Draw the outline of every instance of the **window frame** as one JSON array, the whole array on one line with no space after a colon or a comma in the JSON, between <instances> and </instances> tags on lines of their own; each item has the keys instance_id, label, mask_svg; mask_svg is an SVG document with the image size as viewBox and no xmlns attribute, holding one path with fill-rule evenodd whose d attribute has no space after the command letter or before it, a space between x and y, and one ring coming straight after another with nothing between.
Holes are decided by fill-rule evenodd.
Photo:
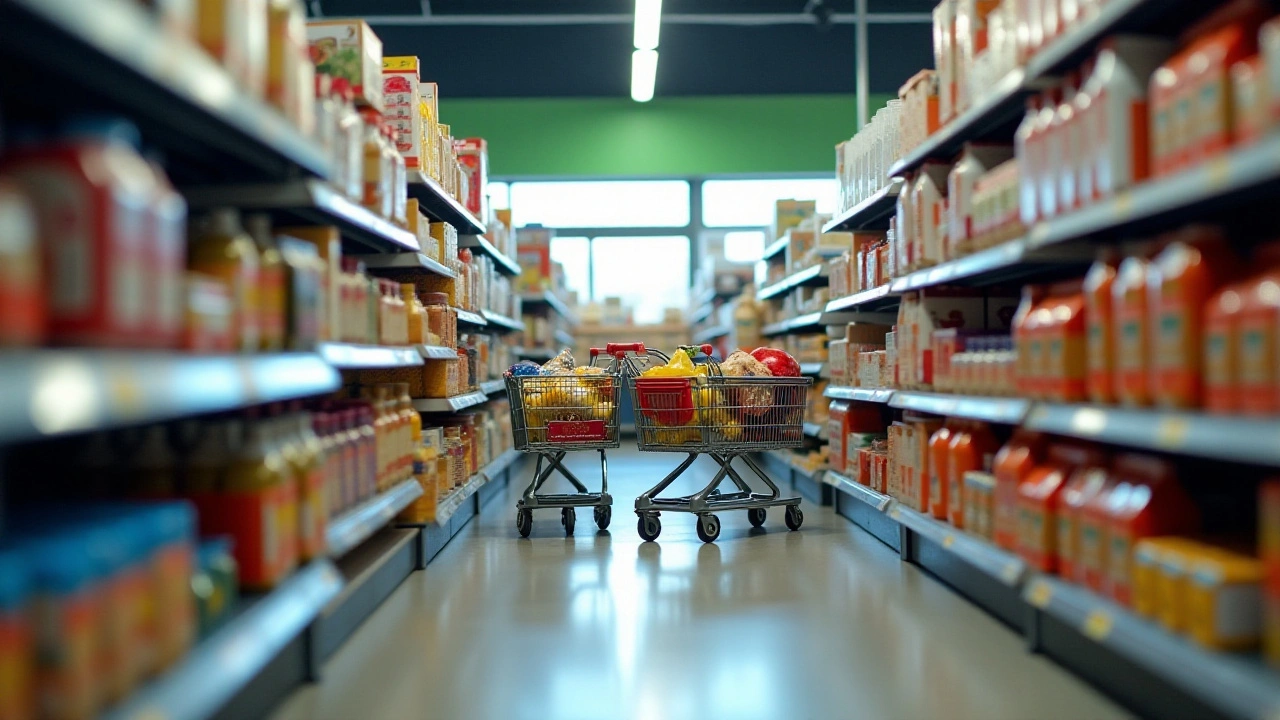
<instances>
[{"instance_id":1,"label":"window frame","mask_svg":"<svg viewBox=\"0 0 1280 720\"><path fill-rule=\"evenodd\" d=\"M707 227L703 225L702 198L703 184L709 180L798 180L831 179L832 173L813 172L809 173L779 173L717 174L697 176L604 176L592 177L570 176L493 176L490 181L508 183L508 198L511 184L526 182L621 181L666 181L679 180L689 183L689 224L683 227L547 227L555 232L557 236L588 238L588 296L595 296L594 257L594 239L600 237L654 237L687 236L690 243L690 273L687 281L690 288L703 264L700 249L703 245L703 238L709 233L723 234L728 232L762 230L766 231L765 248L773 241L767 235L768 226L727 226Z\"/></svg>"}]
</instances>

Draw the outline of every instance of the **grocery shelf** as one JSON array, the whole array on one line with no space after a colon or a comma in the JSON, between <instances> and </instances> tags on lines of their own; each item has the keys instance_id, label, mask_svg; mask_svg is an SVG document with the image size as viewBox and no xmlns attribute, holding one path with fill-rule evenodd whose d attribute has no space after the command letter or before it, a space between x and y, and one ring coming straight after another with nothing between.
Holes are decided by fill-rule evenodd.
<instances>
[{"instance_id":1,"label":"grocery shelf","mask_svg":"<svg viewBox=\"0 0 1280 720\"><path fill-rule=\"evenodd\" d=\"M477 249L494 260L495 265L499 271L508 276L518 276L522 270L516 261L502 253L495 247L482 234L459 234L459 247ZM459 229L459 233L464 232Z\"/></svg>"},{"instance_id":2,"label":"grocery shelf","mask_svg":"<svg viewBox=\"0 0 1280 720\"><path fill-rule=\"evenodd\" d=\"M360 626L414 570L425 568L425 563L420 559L421 533L419 528L382 527L337 563L339 571L347 580L340 594L329 602L308 633L309 648L314 664L318 666L326 662Z\"/></svg>"},{"instance_id":3,"label":"grocery shelf","mask_svg":"<svg viewBox=\"0 0 1280 720\"><path fill-rule=\"evenodd\" d=\"M1225 461L1280 467L1280 425L1274 417L1257 417L1221 416L1169 410L1151 410L1085 405L1037 403L1028 414L1024 426L1029 429L1052 434L1074 437L1130 448L1150 450Z\"/></svg>"},{"instance_id":4,"label":"grocery shelf","mask_svg":"<svg viewBox=\"0 0 1280 720\"><path fill-rule=\"evenodd\" d=\"M789 238L788 237L777 238L774 242L767 246L762 255L762 260L767 261L783 253L789 244Z\"/></svg>"},{"instance_id":5,"label":"grocery shelf","mask_svg":"<svg viewBox=\"0 0 1280 720\"><path fill-rule=\"evenodd\" d=\"M902 178L893 177L889 183L871 196L833 219L823 227L822 233L841 232L870 229L883 229L888 227L890 218L896 211L897 199L906 185Z\"/></svg>"},{"instance_id":6,"label":"grocery shelf","mask_svg":"<svg viewBox=\"0 0 1280 720\"><path fill-rule=\"evenodd\" d=\"M710 318L715 311L715 307L710 303L706 303L700 305L689 314L688 320L690 324L698 324Z\"/></svg>"},{"instance_id":7,"label":"grocery shelf","mask_svg":"<svg viewBox=\"0 0 1280 720\"><path fill-rule=\"evenodd\" d=\"M1126 700L1142 707L1150 717L1222 717L1260 720L1277 717L1280 712L1280 680L1274 670L1264 666L1257 656L1209 651L1171 632L1090 591L1054 578L1038 576L1025 583L1024 600L1062 628L1042 620L1038 639L1034 638L1038 649L1071 666ZM1138 686L1125 674L1096 673L1109 653L1150 675L1150 681Z\"/></svg>"},{"instance_id":8,"label":"grocery shelf","mask_svg":"<svg viewBox=\"0 0 1280 720\"><path fill-rule=\"evenodd\" d=\"M564 318L572 324L577 324L577 318L563 300L550 290L534 291L520 294L522 304L526 309L530 306L545 305Z\"/></svg>"},{"instance_id":9,"label":"grocery shelf","mask_svg":"<svg viewBox=\"0 0 1280 720\"><path fill-rule=\"evenodd\" d=\"M1072 27L1034 55L1027 63L1027 76L1034 79L1058 75L1077 66L1094 52L1099 42L1118 32L1144 32L1151 35L1151 25L1164 25L1169 18L1175 18L1176 25L1169 29L1183 30L1197 20L1196 11L1203 13L1210 4L1194 0L1108 0L1087 20Z\"/></svg>"},{"instance_id":10,"label":"grocery shelf","mask_svg":"<svg viewBox=\"0 0 1280 720\"><path fill-rule=\"evenodd\" d=\"M484 404L489 399L485 393L478 391L446 398L420 398L413 401L414 408L421 412L442 413L450 413L459 411L466 408Z\"/></svg>"},{"instance_id":11,"label":"grocery shelf","mask_svg":"<svg viewBox=\"0 0 1280 720\"><path fill-rule=\"evenodd\" d=\"M234 700L277 659L283 659L283 651L301 635L342 587L343 579L328 560L317 560L301 569L268 594L247 603L245 609L193 649L179 665L133 695L123 704L105 715L106 720L140 720L152 718L171 720L206 720L213 717ZM295 667L292 674L306 676L307 667ZM270 705L256 707L253 715L268 712Z\"/></svg>"},{"instance_id":12,"label":"grocery shelf","mask_svg":"<svg viewBox=\"0 0 1280 720\"><path fill-rule=\"evenodd\" d=\"M856 498L861 502L872 507L876 510L882 512L886 509L892 500L889 496L879 493L864 485L857 482L842 474L828 470L824 481L845 493Z\"/></svg>"},{"instance_id":13,"label":"grocery shelf","mask_svg":"<svg viewBox=\"0 0 1280 720\"><path fill-rule=\"evenodd\" d=\"M553 334L555 340L562 348L566 347L570 347L574 345L574 337L566 331L562 329L556 329Z\"/></svg>"},{"instance_id":14,"label":"grocery shelf","mask_svg":"<svg viewBox=\"0 0 1280 720\"><path fill-rule=\"evenodd\" d=\"M340 557L363 542L389 523L405 508L424 493L417 479L409 479L352 508L328 523L326 534L329 553L331 557Z\"/></svg>"},{"instance_id":15,"label":"grocery shelf","mask_svg":"<svg viewBox=\"0 0 1280 720\"><path fill-rule=\"evenodd\" d=\"M549 348L527 348L521 347L515 349L516 354L523 358L533 360L549 360L553 358L557 355L557 351Z\"/></svg>"},{"instance_id":16,"label":"grocery shelf","mask_svg":"<svg viewBox=\"0 0 1280 720\"><path fill-rule=\"evenodd\" d=\"M1036 248L1078 238L1137 233L1166 229L1181 221L1200 216L1210 207L1220 208L1225 201L1240 201L1265 191L1273 192L1280 181L1280 136L1273 134L1251 145L1232 150L1174 175L1150 180L1124 191L1109 199L1094 203L1080 210L1037 224L1028 235L1029 246Z\"/></svg>"},{"instance_id":17,"label":"grocery shelf","mask_svg":"<svg viewBox=\"0 0 1280 720\"><path fill-rule=\"evenodd\" d=\"M454 360L458 359L457 350L453 348L438 346L423 345L417 346L417 350L424 360Z\"/></svg>"},{"instance_id":18,"label":"grocery shelf","mask_svg":"<svg viewBox=\"0 0 1280 720\"><path fill-rule=\"evenodd\" d=\"M876 310L897 307L899 300L897 294L891 293L890 285L882 285L875 288L859 292L849 296L832 300L827 305L825 309L827 313L832 313L850 310L855 308L863 310Z\"/></svg>"},{"instance_id":19,"label":"grocery shelf","mask_svg":"<svg viewBox=\"0 0 1280 720\"><path fill-rule=\"evenodd\" d=\"M773 284L760 289L757 294L758 299L765 300L782 294L792 289L812 284L820 284L826 280L824 273L825 268L824 264L818 264L797 272Z\"/></svg>"},{"instance_id":20,"label":"grocery shelf","mask_svg":"<svg viewBox=\"0 0 1280 720\"><path fill-rule=\"evenodd\" d=\"M225 175L245 179L283 180L303 175L328 176L329 166L324 152L275 109L241 91L229 74L193 42L166 34L139 4L126 0L13 0L0 4L0 53L7 59L8 78L58 90L56 94L83 96L102 102L137 121L148 141L162 147L170 157L187 158ZM46 76L45 71L58 75L57 83Z\"/></svg>"},{"instance_id":21,"label":"grocery shelf","mask_svg":"<svg viewBox=\"0 0 1280 720\"><path fill-rule=\"evenodd\" d=\"M1030 401L1018 398L984 397L921 392L895 391L889 402L891 407L936 415L980 420L994 423L1015 425L1022 423L1031 406Z\"/></svg>"},{"instance_id":22,"label":"grocery shelf","mask_svg":"<svg viewBox=\"0 0 1280 720\"><path fill-rule=\"evenodd\" d=\"M349 199L326 182L315 178L271 184L224 185L183 188L182 193L192 209L208 209L222 207L234 207L245 211L270 213L277 221L316 225L336 225L343 237L367 249L386 252L417 251L421 249L415 235Z\"/></svg>"},{"instance_id":23,"label":"grocery shelf","mask_svg":"<svg viewBox=\"0 0 1280 720\"><path fill-rule=\"evenodd\" d=\"M437 261L419 252L393 253L357 255L357 259L364 263L366 269L374 272L381 271L414 271L425 270L440 276L448 278L455 278L458 274Z\"/></svg>"},{"instance_id":24,"label":"grocery shelf","mask_svg":"<svg viewBox=\"0 0 1280 720\"><path fill-rule=\"evenodd\" d=\"M485 327L488 323L482 315L455 307L453 309L457 316L458 324L467 324L479 327Z\"/></svg>"},{"instance_id":25,"label":"grocery shelf","mask_svg":"<svg viewBox=\"0 0 1280 720\"><path fill-rule=\"evenodd\" d=\"M341 343L321 343L317 349L323 359L334 367L341 370L390 368L419 366L423 364L423 356L419 346L398 347Z\"/></svg>"},{"instance_id":26,"label":"grocery shelf","mask_svg":"<svg viewBox=\"0 0 1280 720\"><path fill-rule=\"evenodd\" d=\"M422 210L428 217L434 220L448 223L456 229L459 235L483 235L487 230L482 221L478 220L460 203L445 191L440 184L421 171L412 171L408 173L408 193L411 198L417 199Z\"/></svg>"},{"instance_id":27,"label":"grocery shelf","mask_svg":"<svg viewBox=\"0 0 1280 720\"><path fill-rule=\"evenodd\" d=\"M482 315L489 326L507 331L522 332L525 328L524 323L488 310L482 310Z\"/></svg>"},{"instance_id":28,"label":"grocery shelf","mask_svg":"<svg viewBox=\"0 0 1280 720\"><path fill-rule=\"evenodd\" d=\"M835 385L828 385L826 390L821 394L834 400L857 400L858 402L887 403L893 398L893 390L885 388L843 387Z\"/></svg>"},{"instance_id":29,"label":"grocery shelf","mask_svg":"<svg viewBox=\"0 0 1280 720\"><path fill-rule=\"evenodd\" d=\"M483 382L479 385L480 391L486 395L491 395L503 392L506 390L505 380L501 379L492 380Z\"/></svg>"},{"instance_id":30,"label":"grocery shelf","mask_svg":"<svg viewBox=\"0 0 1280 720\"><path fill-rule=\"evenodd\" d=\"M800 368L801 374L807 376L822 376L826 371L826 363L801 363Z\"/></svg>"},{"instance_id":31,"label":"grocery shelf","mask_svg":"<svg viewBox=\"0 0 1280 720\"><path fill-rule=\"evenodd\" d=\"M978 252L917 271L896 279L890 285L890 292L897 294L940 285L955 284L980 286L1011 282L1040 274L1067 274L1075 270L1083 270L1094 257L1094 250L1086 245L1031 248L1025 239L1019 238Z\"/></svg>"},{"instance_id":32,"label":"grocery shelf","mask_svg":"<svg viewBox=\"0 0 1280 720\"><path fill-rule=\"evenodd\" d=\"M1024 69L1016 69L994 84L973 106L928 137L918 146L889 168L889 176L902 176L918 167L928 159L951 160L959 154L964 143L1000 134L1002 130L1014 128L1025 113L1023 97L1035 90L1035 84L1027 82ZM1013 135L1010 130L1002 139L1006 140Z\"/></svg>"},{"instance_id":33,"label":"grocery shelf","mask_svg":"<svg viewBox=\"0 0 1280 720\"><path fill-rule=\"evenodd\" d=\"M822 318L822 313L818 312L804 315L764 326L760 332L765 337L787 334L800 330L818 326Z\"/></svg>"},{"instance_id":34,"label":"grocery shelf","mask_svg":"<svg viewBox=\"0 0 1280 720\"><path fill-rule=\"evenodd\" d=\"M253 355L199 356L165 352L129 351L34 350L6 352L0 358L0 421L0 445L86 431L169 420L331 392L341 387L341 375L316 353L286 353Z\"/></svg>"},{"instance_id":35,"label":"grocery shelf","mask_svg":"<svg viewBox=\"0 0 1280 720\"><path fill-rule=\"evenodd\" d=\"M731 333L732 329L729 325L718 325L707 329L695 332L692 338L694 344L700 344L709 343L721 337L727 336Z\"/></svg>"},{"instance_id":36,"label":"grocery shelf","mask_svg":"<svg viewBox=\"0 0 1280 720\"><path fill-rule=\"evenodd\" d=\"M965 562L969 567L981 571L992 579L1010 588L1018 588L1028 573L1028 565L1022 558L998 548L988 541L968 534L948 524L909 508L895 501L886 509L890 518L902 524L918 535L936 543Z\"/></svg>"},{"instance_id":37,"label":"grocery shelf","mask_svg":"<svg viewBox=\"0 0 1280 720\"><path fill-rule=\"evenodd\" d=\"M446 526L465 501L477 492L480 486L489 481L488 477L480 472L471 476L468 481L438 502L435 523L440 526Z\"/></svg>"}]
</instances>

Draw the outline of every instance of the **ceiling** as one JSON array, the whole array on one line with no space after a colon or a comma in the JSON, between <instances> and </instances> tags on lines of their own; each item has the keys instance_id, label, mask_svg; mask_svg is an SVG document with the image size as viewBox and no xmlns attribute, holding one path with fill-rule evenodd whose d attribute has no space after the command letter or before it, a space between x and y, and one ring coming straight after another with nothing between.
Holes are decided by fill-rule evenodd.
<instances>
[{"instance_id":1,"label":"ceiling","mask_svg":"<svg viewBox=\"0 0 1280 720\"><path fill-rule=\"evenodd\" d=\"M438 82L445 97L629 97L633 0L307 0L311 17L367 17L383 42L386 55L417 55L422 61L425 75ZM805 10L806 0L665 0L656 96L819 94L855 92L855 0L824 0L832 15L823 28ZM918 69L932 65L930 24L923 22L937 0L868 0L869 24L870 92L891 94Z\"/></svg>"}]
</instances>

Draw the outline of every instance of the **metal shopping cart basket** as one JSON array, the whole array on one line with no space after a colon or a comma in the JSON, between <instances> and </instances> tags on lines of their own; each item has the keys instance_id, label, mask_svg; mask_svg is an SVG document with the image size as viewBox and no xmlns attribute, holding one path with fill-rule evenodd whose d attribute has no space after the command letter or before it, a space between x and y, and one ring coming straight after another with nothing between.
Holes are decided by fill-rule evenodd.
<instances>
[{"instance_id":1,"label":"metal shopping cart basket","mask_svg":"<svg viewBox=\"0 0 1280 720\"><path fill-rule=\"evenodd\" d=\"M780 490L750 455L772 449L800 447L803 442L803 420L811 377L730 377L723 375L718 363L709 358L711 346L700 347L707 360L706 376L641 378L638 367L627 357L625 370L634 405L639 449L647 452L687 452L687 456L668 476L635 500L639 534L646 542L656 539L661 531L660 512L686 512L698 515L697 534L705 542L714 542L720 534L720 523L715 511L746 509L752 526L763 526L768 507L785 506L785 522L791 530L799 529L803 521L799 497L782 497ZM699 454L711 456L721 467L711 482L694 495L672 498L656 497L692 465ZM732 463L738 458L767 486L769 493L755 493ZM727 477L737 487L735 492L723 493L718 489ZM649 350L665 361L667 355Z\"/></svg>"},{"instance_id":2,"label":"metal shopping cart basket","mask_svg":"<svg viewBox=\"0 0 1280 720\"><path fill-rule=\"evenodd\" d=\"M610 524L612 499L608 493L606 449L619 447L618 405L622 380L619 360L611 359L607 366L596 367L599 349L591 349L591 365L576 368L573 375L510 376L506 378L515 450L538 454L534 477L517 502L516 527L522 537L528 537L532 528L532 510L547 508L560 508L566 534L573 534L576 518L575 507L594 507L594 520L602 531ZM593 493L561 463L568 452L598 449L601 463L601 492ZM538 494L544 483L557 471L572 484L576 493Z\"/></svg>"}]
</instances>

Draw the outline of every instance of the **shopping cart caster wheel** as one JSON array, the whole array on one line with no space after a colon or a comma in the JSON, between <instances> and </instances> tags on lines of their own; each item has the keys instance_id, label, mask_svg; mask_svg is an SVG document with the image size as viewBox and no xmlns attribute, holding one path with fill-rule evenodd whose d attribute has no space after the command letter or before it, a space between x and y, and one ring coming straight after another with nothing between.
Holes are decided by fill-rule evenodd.
<instances>
[{"instance_id":1,"label":"shopping cart caster wheel","mask_svg":"<svg viewBox=\"0 0 1280 720\"><path fill-rule=\"evenodd\" d=\"M766 510L762 508L753 508L748 510L748 519L752 526L758 528L763 526L766 520Z\"/></svg>"},{"instance_id":2,"label":"shopping cart caster wheel","mask_svg":"<svg viewBox=\"0 0 1280 720\"><path fill-rule=\"evenodd\" d=\"M607 506L597 506L594 510L594 520L600 530L607 529L611 521L611 507Z\"/></svg>"},{"instance_id":3,"label":"shopping cart caster wheel","mask_svg":"<svg viewBox=\"0 0 1280 720\"><path fill-rule=\"evenodd\" d=\"M644 541L649 542L656 540L661 531L661 524L659 518L655 513L648 515L641 515L638 519L637 529L640 536Z\"/></svg>"},{"instance_id":4,"label":"shopping cart caster wheel","mask_svg":"<svg viewBox=\"0 0 1280 720\"><path fill-rule=\"evenodd\" d=\"M516 526L517 530L521 536L527 538L530 534L532 526L532 514L531 510L521 509L517 511Z\"/></svg>"},{"instance_id":5,"label":"shopping cart caster wheel","mask_svg":"<svg viewBox=\"0 0 1280 720\"><path fill-rule=\"evenodd\" d=\"M574 508L570 508L562 508L562 524L565 529L566 535L572 536L576 522L576 513Z\"/></svg>"},{"instance_id":6,"label":"shopping cart caster wheel","mask_svg":"<svg viewBox=\"0 0 1280 720\"><path fill-rule=\"evenodd\" d=\"M799 506L787 506L785 513L785 521L788 528L793 531L799 530L803 523L804 517L803 513Z\"/></svg>"},{"instance_id":7,"label":"shopping cart caster wheel","mask_svg":"<svg viewBox=\"0 0 1280 720\"><path fill-rule=\"evenodd\" d=\"M718 518L714 515L699 515L696 528L698 537L704 542L709 543L714 542L719 536L721 527Z\"/></svg>"}]
</instances>

